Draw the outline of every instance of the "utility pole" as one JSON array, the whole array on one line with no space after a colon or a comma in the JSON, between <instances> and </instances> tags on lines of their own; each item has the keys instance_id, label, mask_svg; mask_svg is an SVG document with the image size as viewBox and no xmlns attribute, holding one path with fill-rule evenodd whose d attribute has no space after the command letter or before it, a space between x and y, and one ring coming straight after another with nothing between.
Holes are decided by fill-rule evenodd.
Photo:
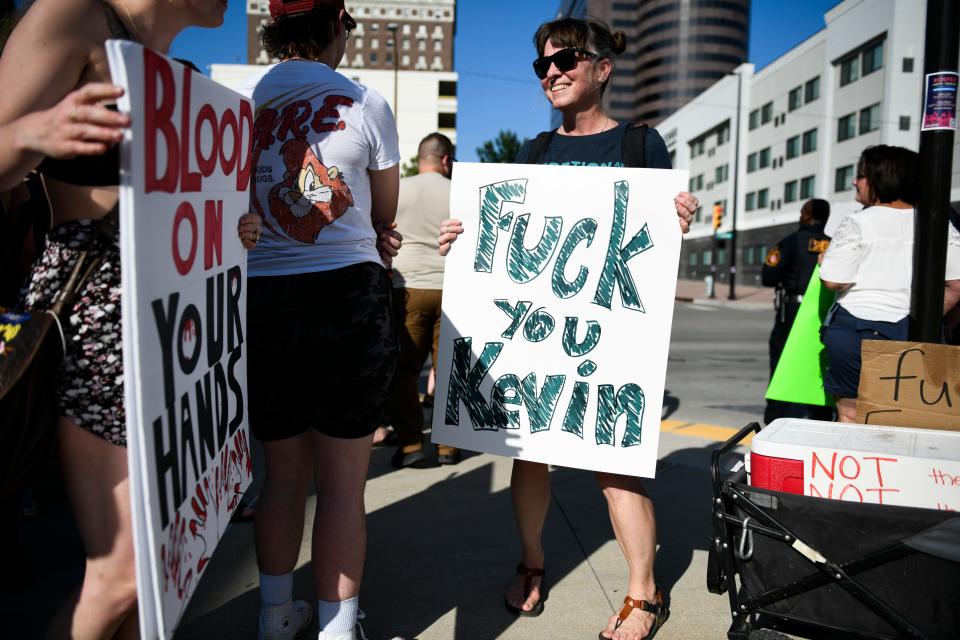
<instances>
[{"instance_id":1,"label":"utility pole","mask_svg":"<svg viewBox=\"0 0 960 640\"><path fill-rule=\"evenodd\" d=\"M736 127L733 177L733 191L731 207L732 211L731 223L732 223L730 242L729 283L728 300L736 300L735 284L737 265L736 257L737 241L738 182L739 172L739 157L742 81L742 73L737 73L737 104L735 116Z\"/></svg>"},{"instance_id":2,"label":"utility pole","mask_svg":"<svg viewBox=\"0 0 960 640\"><path fill-rule=\"evenodd\" d=\"M940 343L943 312L947 231L952 169L952 155L956 124L959 13L957 0L928 0L927 5L924 63L924 87L921 123L914 244L912 293L909 336L912 341Z\"/></svg>"}]
</instances>

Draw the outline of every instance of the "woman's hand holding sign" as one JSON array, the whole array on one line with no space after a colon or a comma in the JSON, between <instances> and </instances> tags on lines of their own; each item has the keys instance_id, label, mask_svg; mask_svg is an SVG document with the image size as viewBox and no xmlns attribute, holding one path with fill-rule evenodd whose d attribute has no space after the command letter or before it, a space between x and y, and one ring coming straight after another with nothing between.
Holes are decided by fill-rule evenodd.
<instances>
[{"instance_id":1,"label":"woman's hand holding sign","mask_svg":"<svg viewBox=\"0 0 960 640\"><path fill-rule=\"evenodd\" d=\"M261 236L262 221L259 215L249 212L242 215L238 222L238 234L242 244L248 251L254 249Z\"/></svg>"}]
</instances>

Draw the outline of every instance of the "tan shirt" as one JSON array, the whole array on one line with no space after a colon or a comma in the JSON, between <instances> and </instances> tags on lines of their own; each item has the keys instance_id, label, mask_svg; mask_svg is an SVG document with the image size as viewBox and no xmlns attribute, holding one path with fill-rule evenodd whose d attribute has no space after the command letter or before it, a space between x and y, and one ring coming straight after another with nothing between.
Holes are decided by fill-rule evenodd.
<instances>
[{"instance_id":1,"label":"tan shirt","mask_svg":"<svg viewBox=\"0 0 960 640\"><path fill-rule=\"evenodd\" d=\"M398 229L403 236L403 246L393 261L394 279L394 288L442 289L443 281L444 259L438 254L438 239L440 222L449 218L450 180L438 173L432 172L401 179L396 220Z\"/></svg>"}]
</instances>

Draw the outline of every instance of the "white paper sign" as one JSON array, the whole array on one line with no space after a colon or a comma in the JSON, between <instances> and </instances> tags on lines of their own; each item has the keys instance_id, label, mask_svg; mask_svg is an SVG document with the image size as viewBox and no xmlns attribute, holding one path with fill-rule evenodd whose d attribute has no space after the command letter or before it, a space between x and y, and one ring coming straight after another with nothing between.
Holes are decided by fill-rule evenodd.
<instances>
[{"instance_id":1,"label":"white paper sign","mask_svg":"<svg viewBox=\"0 0 960 640\"><path fill-rule=\"evenodd\" d=\"M451 214L464 220L464 230L446 260L432 439L435 443L557 465L650 477L655 473L661 411L681 239L673 198L687 186L688 172L644 169L457 163L453 171Z\"/></svg>"},{"instance_id":2,"label":"white paper sign","mask_svg":"<svg viewBox=\"0 0 960 640\"><path fill-rule=\"evenodd\" d=\"M246 256L236 231L239 217L249 209L250 153L253 121L250 101L163 56L132 42L108 41L107 49L113 81L127 90L119 104L120 111L131 114L132 124L121 145L120 223L121 227L124 380L132 509L134 522L141 638L171 637L244 490L250 483L252 471L247 423L245 323L246 313Z\"/></svg>"}]
</instances>

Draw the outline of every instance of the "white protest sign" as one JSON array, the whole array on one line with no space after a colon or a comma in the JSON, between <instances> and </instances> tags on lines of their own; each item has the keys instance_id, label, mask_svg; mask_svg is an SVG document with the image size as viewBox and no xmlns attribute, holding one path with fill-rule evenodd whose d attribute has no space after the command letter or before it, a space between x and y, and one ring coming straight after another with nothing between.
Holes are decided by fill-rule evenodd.
<instances>
[{"instance_id":1,"label":"white protest sign","mask_svg":"<svg viewBox=\"0 0 960 640\"><path fill-rule=\"evenodd\" d=\"M437 443L533 461L646 477L654 477L681 238L673 198L687 186L688 172L644 169L457 163L452 174L451 215L463 219L464 230L446 259L432 439Z\"/></svg>"},{"instance_id":2,"label":"white protest sign","mask_svg":"<svg viewBox=\"0 0 960 640\"><path fill-rule=\"evenodd\" d=\"M170 638L252 475L246 407L245 291L246 256L237 234L238 218L249 209L250 154L253 123L251 101L174 61L130 41L108 41L107 50L113 81L126 89L118 109L132 115L132 125L121 145L120 225L121 229L123 346L129 468L135 539L141 636Z\"/></svg>"},{"instance_id":3,"label":"white protest sign","mask_svg":"<svg viewBox=\"0 0 960 640\"><path fill-rule=\"evenodd\" d=\"M819 448L810 450L804 461L804 495L864 503L909 506L950 511L960 510L960 461L953 459L922 458L891 453L869 453L834 449Z\"/></svg>"}]
</instances>

